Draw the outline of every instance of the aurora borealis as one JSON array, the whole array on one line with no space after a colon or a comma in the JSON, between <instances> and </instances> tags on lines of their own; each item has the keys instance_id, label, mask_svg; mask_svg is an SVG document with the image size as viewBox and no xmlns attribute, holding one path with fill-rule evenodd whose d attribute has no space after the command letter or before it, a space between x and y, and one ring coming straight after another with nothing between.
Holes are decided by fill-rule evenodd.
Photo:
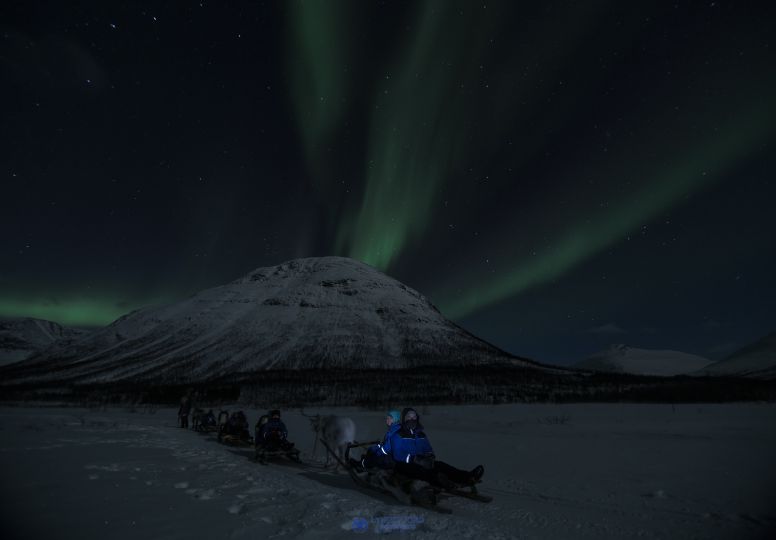
<instances>
[{"instance_id":1,"label":"aurora borealis","mask_svg":"<svg viewBox=\"0 0 776 540\"><path fill-rule=\"evenodd\" d=\"M616 2L294 1L259 4L194 2L175 7L136 2L117 7L89 1L71 9L56 3L11 2L1 6L3 89L0 315L4 317L32 316L74 325L103 325L144 304L172 301L231 280L255 268L302 256L343 255L367 262L428 296L446 316L475 334L515 354L566 365L610 343L687 351L716 359L776 328L776 228L773 223L776 120L775 8L729 2L624 4Z\"/></svg>"}]
</instances>

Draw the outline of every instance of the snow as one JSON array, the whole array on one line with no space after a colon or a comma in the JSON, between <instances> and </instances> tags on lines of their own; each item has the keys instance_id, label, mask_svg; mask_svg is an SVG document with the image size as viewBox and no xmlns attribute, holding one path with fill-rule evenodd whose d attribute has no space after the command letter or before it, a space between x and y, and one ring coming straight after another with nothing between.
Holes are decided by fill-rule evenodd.
<instances>
[{"instance_id":1,"label":"snow","mask_svg":"<svg viewBox=\"0 0 776 540\"><path fill-rule=\"evenodd\" d=\"M0 366L18 362L27 358L56 342L62 340L69 342L87 334L83 330L68 328L50 321L31 318L0 320Z\"/></svg>"},{"instance_id":2,"label":"snow","mask_svg":"<svg viewBox=\"0 0 776 540\"><path fill-rule=\"evenodd\" d=\"M485 363L509 363L541 368L536 364L518 359L477 338L445 319L423 295L363 263L343 257L323 257L292 260L277 266L257 269L229 284L209 289L171 305L140 309L74 343L51 348L19 365L17 374L3 374L16 382L37 383L55 380L83 383L97 383L133 380L184 383L245 374L267 369L340 368L404 368L422 365L477 365Z\"/></svg>"},{"instance_id":3,"label":"snow","mask_svg":"<svg viewBox=\"0 0 776 540\"><path fill-rule=\"evenodd\" d=\"M776 378L776 331L745 347L723 360L706 367L698 374L707 375L738 375L771 378Z\"/></svg>"},{"instance_id":4,"label":"snow","mask_svg":"<svg viewBox=\"0 0 776 540\"><path fill-rule=\"evenodd\" d=\"M322 470L322 455L310 457L313 440L308 421L296 411L283 411L292 438L301 449L304 466L283 461L261 466L250 460L251 450L218 445L214 437L174 427L175 409L144 410L7 407L0 409L0 478L0 508L4 539L27 538L172 538L346 538L356 534L372 537L382 522L411 523L415 530L384 532L408 538L437 539L459 538L582 539L663 538L745 539L766 538L776 529L776 469L772 466L776 448L776 404L708 405L605 404L458 406L421 407L421 419L439 458L467 470L482 462L486 471L481 491L495 498L490 505L457 498L442 502L454 511L451 516L400 505L383 494L359 491L345 474ZM383 412L343 408L304 412L337 413L355 420L361 441L381 436ZM247 410L250 422L255 422L261 411ZM352 530L354 522L369 527L359 534Z\"/></svg>"},{"instance_id":5,"label":"snow","mask_svg":"<svg viewBox=\"0 0 776 540\"><path fill-rule=\"evenodd\" d=\"M691 373L709 365L711 361L699 356L671 350L652 350L629 347L619 343L576 364L574 368L598 371L625 373L643 375L668 376Z\"/></svg>"}]
</instances>

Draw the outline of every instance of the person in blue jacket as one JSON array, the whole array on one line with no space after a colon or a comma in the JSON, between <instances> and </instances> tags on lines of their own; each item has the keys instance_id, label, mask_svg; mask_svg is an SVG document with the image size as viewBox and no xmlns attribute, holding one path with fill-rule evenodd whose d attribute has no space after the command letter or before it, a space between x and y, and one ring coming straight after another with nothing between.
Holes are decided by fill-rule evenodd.
<instances>
[{"instance_id":1,"label":"person in blue jacket","mask_svg":"<svg viewBox=\"0 0 776 540\"><path fill-rule=\"evenodd\" d=\"M405 408L402 412L400 421L402 426L390 436L391 455L395 463L394 471L408 477L426 481L432 484L448 488L452 488L458 485L469 485L478 482L484 473L483 465L479 465L470 471L461 470L441 461L436 460L434 452L419 418L417 411L412 408Z\"/></svg>"},{"instance_id":2,"label":"person in blue jacket","mask_svg":"<svg viewBox=\"0 0 776 540\"><path fill-rule=\"evenodd\" d=\"M375 467L385 469L393 468L394 464L391 447L391 438L395 432L401 428L400 419L400 414L398 410L391 410L387 412L385 419L388 429L381 442L368 448L366 453L356 465L364 469Z\"/></svg>"}]
</instances>

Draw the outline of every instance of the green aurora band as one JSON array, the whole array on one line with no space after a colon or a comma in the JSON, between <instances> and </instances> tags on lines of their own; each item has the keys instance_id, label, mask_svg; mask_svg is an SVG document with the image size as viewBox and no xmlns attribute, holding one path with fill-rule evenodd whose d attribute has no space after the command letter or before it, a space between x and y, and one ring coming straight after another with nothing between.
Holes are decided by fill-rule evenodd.
<instances>
[{"instance_id":1,"label":"green aurora band","mask_svg":"<svg viewBox=\"0 0 776 540\"><path fill-rule=\"evenodd\" d=\"M467 4L426 1L414 19L412 38L396 57L393 69L386 70L385 80L377 86L370 123L364 190L358 210L341 213L333 250L387 271L412 242L420 242L434 217L433 204L451 171L466 166L466 139L473 116L458 89L460 82L477 80L477 68L489 35L497 35L505 22ZM632 194L609 209L581 212L590 218L583 223L566 223L550 242L554 247L527 259L513 252L506 271L488 278L486 285L472 289L477 280L464 275L459 283L443 283L444 289L433 295L447 317L458 319L487 306L553 280L622 239L631 231L681 202L684 197L722 179L727 169L751 154L770 132L771 110L743 117L741 125L732 125L681 158L673 158L673 168L642 173ZM336 65L336 57L343 49L331 17L310 21L314 13L301 11L304 31L296 35L305 45L311 67L308 77L316 83L309 87L323 89L318 92L345 95L345 88L336 85L337 73L320 69ZM580 101L567 99L546 110L528 111L517 106L517 101L530 101L545 90L535 84L521 88L519 99L506 84L494 84L493 100L502 125L494 127L494 132L532 120L532 124L562 125L564 112ZM561 45L539 57L521 47L512 51L514 63L523 65L530 56L555 72L572 59L578 43L596 29L593 8L568 15L574 24L566 28ZM310 146L323 144L321 139L344 113L339 102L330 111L303 115L313 120L307 135ZM543 145L539 135L518 151L524 160ZM547 28L531 28L525 42L538 42ZM620 177L634 176L633 162L621 164ZM641 144L660 144L659 133L642 139ZM321 47L323 36L329 36L331 47ZM664 158L672 154L664 148L659 157ZM318 107L309 96L303 102Z\"/></svg>"},{"instance_id":2,"label":"green aurora band","mask_svg":"<svg viewBox=\"0 0 776 540\"><path fill-rule=\"evenodd\" d=\"M596 30L596 12L587 5L567 10L567 24L561 30L523 22L520 41L508 50L508 65L497 65L490 77L492 106L474 104L461 86L478 84L483 58L488 58L489 36L497 36L514 23L492 9L466 2L431 0L414 4L409 33L396 32L396 52L390 69L375 70L378 80L357 87L375 89L369 110L363 192L357 204L349 200L347 208L331 205L337 229L333 241L334 252L348 255L387 272L405 251L428 239L425 234L434 217L434 204L452 171L468 166L467 145L473 134L469 127L482 121L493 131L483 146L493 142L499 133L516 126L532 126L537 135L528 139L530 144L515 150L524 161L545 144L537 125L562 125L567 110L584 102L584 93L597 90L576 88L577 99L556 100L550 108L536 101L550 90L533 78L518 88L506 84L508 67L541 65L544 80L553 80L571 60L581 40ZM642 154L638 165L624 161L606 171L606 176L634 177L634 190L606 209L586 208L578 200L575 215L590 218L578 223L552 223L559 228L549 237L551 247L530 258L509 243L520 224L507 218L498 247L510 247L499 272L483 280L461 270L430 293L446 316L457 319L555 279L618 242L630 232L684 201L684 197L725 179L727 170L760 150L776 124L769 95L760 110L745 110L740 102L735 120L712 136L690 139L690 148L671 160L666 146L649 160ZM365 38L356 16L345 9L336 9L327 1L289 2L288 60L299 132L315 187L326 196L336 164L327 149L351 113L361 116L363 111L352 111L356 77L354 48ZM135 303L130 307L108 294L93 299L77 296L54 302L39 294L28 299L6 296L0 299L0 317L34 317L77 326L102 326L145 304ZM634 147L660 145L660 134L654 133L634 141ZM547 49L539 47L546 33L562 30L562 38ZM639 34L624 26L621 32L635 40ZM773 79L767 78L758 88L773 88ZM656 165L633 171L645 161ZM650 112L638 111L641 116L650 117ZM575 178L589 175L574 171ZM520 107L520 100L533 106Z\"/></svg>"},{"instance_id":3,"label":"green aurora band","mask_svg":"<svg viewBox=\"0 0 776 540\"><path fill-rule=\"evenodd\" d=\"M326 176L319 173L327 168L325 150L329 139L340 126L340 122L346 111L348 90L347 78L348 72L347 43L345 39L346 13L332 8L328 2L316 1L303 2L295 1L288 4L291 31L288 46L288 63L293 79L293 98L300 134L317 189L325 189Z\"/></svg>"},{"instance_id":4,"label":"green aurora band","mask_svg":"<svg viewBox=\"0 0 776 540\"><path fill-rule=\"evenodd\" d=\"M113 302L96 299L82 299L77 298L54 302L50 300L23 300L0 299L0 317L13 318L22 318L26 317L47 320L70 326L102 326L106 325L136 308L141 307L140 305L129 308L117 301Z\"/></svg>"},{"instance_id":5,"label":"green aurora band","mask_svg":"<svg viewBox=\"0 0 776 540\"><path fill-rule=\"evenodd\" d=\"M460 70L475 69L476 62L467 62L467 56L475 57L487 41L478 33L466 32L470 25L479 23L476 14L471 17L441 15L437 9L441 4L427 1L417 22L415 32L407 51L397 58L394 69L388 70L382 85L378 85L370 127L365 189L359 209L352 218L342 220L335 244L335 252L347 252L349 256L386 271L411 239L420 237L433 217L431 205L455 158L460 153L467 131L462 128L465 121L458 80L467 78Z\"/></svg>"},{"instance_id":6,"label":"green aurora band","mask_svg":"<svg viewBox=\"0 0 776 540\"><path fill-rule=\"evenodd\" d=\"M728 126L717 136L696 147L691 155L669 170L653 172L651 181L645 182L624 200L619 201L611 210L591 214L588 223L574 225L552 243L555 247L534 257L521 257L504 264L511 269L491 277L479 287L473 288L470 281L458 288L451 287L437 295L440 310L449 318L460 319L478 310L517 295L535 286L550 282L610 246L623 240L625 236L672 207L681 203L686 196L722 180L728 169L762 149L773 130L776 115L770 106L740 116L737 123ZM621 173L624 178L631 172L624 168Z\"/></svg>"}]
</instances>

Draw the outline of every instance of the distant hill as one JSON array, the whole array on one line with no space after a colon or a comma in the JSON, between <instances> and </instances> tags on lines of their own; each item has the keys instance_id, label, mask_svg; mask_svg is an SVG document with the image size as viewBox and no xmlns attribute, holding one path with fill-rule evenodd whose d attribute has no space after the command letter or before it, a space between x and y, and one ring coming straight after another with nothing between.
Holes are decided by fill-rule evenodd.
<instances>
[{"instance_id":1,"label":"distant hill","mask_svg":"<svg viewBox=\"0 0 776 540\"><path fill-rule=\"evenodd\" d=\"M709 375L730 375L765 378L776 378L776 332L772 332L759 340L741 349L724 359L714 363L701 370L700 374Z\"/></svg>"},{"instance_id":2,"label":"distant hill","mask_svg":"<svg viewBox=\"0 0 776 540\"><path fill-rule=\"evenodd\" d=\"M578 363L573 368L605 372L625 373L640 375L671 376L693 372L709 365L711 361L702 357L686 353L670 350L653 350L634 348L619 344L610 347Z\"/></svg>"},{"instance_id":3,"label":"distant hill","mask_svg":"<svg viewBox=\"0 0 776 540\"><path fill-rule=\"evenodd\" d=\"M54 343L62 340L70 342L85 335L87 332L83 330L68 328L51 321L29 318L0 320L0 366L10 364L24 360L48 347Z\"/></svg>"}]
</instances>

